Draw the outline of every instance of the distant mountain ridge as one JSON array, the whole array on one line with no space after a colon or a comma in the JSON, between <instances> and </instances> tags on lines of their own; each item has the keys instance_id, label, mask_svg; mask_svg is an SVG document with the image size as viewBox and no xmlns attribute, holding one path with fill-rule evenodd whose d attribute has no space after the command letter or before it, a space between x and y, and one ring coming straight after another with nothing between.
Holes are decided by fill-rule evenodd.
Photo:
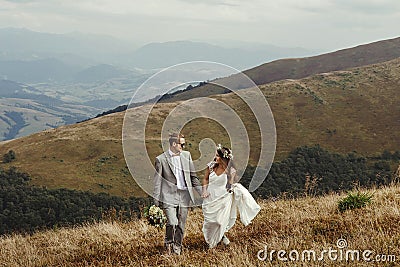
<instances>
[{"instance_id":1,"label":"distant mountain ridge","mask_svg":"<svg viewBox=\"0 0 400 267\"><path fill-rule=\"evenodd\" d=\"M256 85L261 85L281 80L290 79L298 79L307 77L311 75L322 73L349 69L392 60L400 57L400 37L397 38L375 42L320 55L311 57L286 59L278 60L260 65L260 66L243 71L248 77L254 81ZM179 92L177 92L162 101L169 102L188 99L196 97L227 93L226 89L212 85L213 80L204 85ZM216 80L220 84L224 84L231 90L243 89L237 79L241 77L240 75L234 75Z\"/></svg>"},{"instance_id":2,"label":"distant mountain ridge","mask_svg":"<svg viewBox=\"0 0 400 267\"><path fill-rule=\"evenodd\" d=\"M263 45L247 43L233 48L231 44L223 45L224 44L215 45L205 42L183 40L158 43L149 43L140 47L132 42L120 40L109 36L76 33L60 34L37 32L22 28L0 28L0 60L33 60L55 58L69 64L86 67L90 65L107 64L117 65L126 68L158 69L184 62L200 60L205 61L214 61L230 65L239 69L244 69L261 64L268 61L280 58L308 56L316 53L303 48L279 47L267 44Z\"/></svg>"},{"instance_id":3,"label":"distant mountain ridge","mask_svg":"<svg viewBox=\"0 0 400 267\"><path fill-rule=\"evenodd\" d=\"M171 41L162 43L150 43L138 49L126 58L130 61L129 65L134 65L141 68L162 68L181 63L193 61L213 61L229 65L238 69L248 68L271 60L279 58L310 55L312 52L308 50L300 48L287 48L275 47L270 45L266 45L262 48L228 48L203 42L183 41Z\"/></svg>"},{"instance_id":4,"label":"distant mountain ridge","mask_svg":"<svg viewBox=\"0 0 400 267\"><path fill-rule=\"evenodd\" d=\"M22 60L0 61L0 78L25 83L41 83L45 82L64 83L82 83L105 82L110 79L119 78L126 75L136 75L140 76L141 74L133 70L125 69L108 64L100 64L84 67L68 64L60 60L53 58L49 58L45 59L33 60L26 61Z\"/></svg>"},{"instance_id":5,"label":"distant mountain ridge","mask_svg":"<svg viewBox=\"0 0 400 267\"><path fill-rule=\"evenodd\" d=\"M298 79L319 73L341 70L378 63L388 61L400 57L400 37L361 45L355 47L339 50L335 52L310 57L290 59L284 59L270 62L243 72L247 75L257 84L264 84L278 80L289 79Z\"/></svg>"},{"instance_id":6,"label":"distant mountain ridge","mask_svg":"<svg viewBox=\"0 0 400 267\"><path fill-rule=\"evenodd\" d=\"M0 28L0 59L9 60L29 60L52 57L56 58L66 54L71 54L83 56L91 58L95 60L99 63L103 61L107 61L113 63L112 58L121 51L133 50L132 44L125 42L109 36L93 35L75 33L63 34L48 33L32 31L24 28Z\"/></svg>"}]
</instances>

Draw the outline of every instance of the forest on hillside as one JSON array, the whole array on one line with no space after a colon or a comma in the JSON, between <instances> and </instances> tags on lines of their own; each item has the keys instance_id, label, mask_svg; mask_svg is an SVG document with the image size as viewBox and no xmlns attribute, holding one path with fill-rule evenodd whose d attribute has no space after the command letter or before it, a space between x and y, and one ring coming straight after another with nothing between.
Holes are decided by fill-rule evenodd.
<instances>
[{"instance_id":1,"label":"forest on hillside","mask_svg":"<svg viewBox=\"0 0 400 267\"><path fill-rule=\"evenodd\" d=\"M285 160L273 163L267 177L262 184L254 193L255 196L263 198L277 197L283 194L295 197L309 195L319 195L331 192L336 192L352 190L359 187L366 188L391 184L394 179L395 168L399 165L400 155L400 150L393 153L385 150L381 155L374 157L365 157L352 153L345 155L330 152L318 145L310 147L308 146L299 147L293 150ZM254 173L255 167L248 166L245 171L240 182L247 187Z\"/></svg>"},{"instance_id":2,"label":"forest on hillside","mask_svg":"<svg viewBox=\"0 0 400 267\"><path fill-rule=\"evenodd\" d=\"M139 206L142 205L141 200L133 197L126 199L102 193L95 194L90 192L84 192L66 189L60 189L52 190L41 187L33 186L29 185L30 178L28 174L20 172L14 168L6 170L0 170L0 234L5 234L15 232L32 232L43 229L65 226L69 226L96 221L109 217L113 217L124 220L128 220L139 215Z\"/></svg>"}]
</instances>

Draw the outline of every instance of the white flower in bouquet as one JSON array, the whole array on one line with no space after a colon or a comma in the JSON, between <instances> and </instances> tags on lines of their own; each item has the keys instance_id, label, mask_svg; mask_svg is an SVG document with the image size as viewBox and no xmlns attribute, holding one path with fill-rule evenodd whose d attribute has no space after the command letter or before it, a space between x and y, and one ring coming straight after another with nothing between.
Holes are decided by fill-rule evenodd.
<instances>
[{"instance_id":1,"label":"white flower in bouquet","mask_svg":"<svg viewBox=\"0 0 400 267\"><path fill-rule=\"evenodd\" d=\"M166 223L167 219L162 209L154 205L147 207L144 210L144 216L147 220L150 225L160 228L163 228Z\"/></svg>"}]
</instances>

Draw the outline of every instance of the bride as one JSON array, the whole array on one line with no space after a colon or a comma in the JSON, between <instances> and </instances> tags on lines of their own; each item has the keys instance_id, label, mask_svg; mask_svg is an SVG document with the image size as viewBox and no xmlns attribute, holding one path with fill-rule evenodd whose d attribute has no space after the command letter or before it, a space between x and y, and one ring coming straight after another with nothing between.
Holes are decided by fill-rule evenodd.
<instances>
[{"instance_id":1,"label":"bride","mask_svg":"<svg viewBox=\"0 0 400 267\"><path fill-rule=\"evenodd\" d=\"M202 208L204 217L203 230L204 237L210 248L215 247L220 241L227 246L230 242L225 233L235 224L237 210L239 211L240 219L246 227L260 210L260 206L256 202L246 188L239 183L235 183L237 179L236 171L231 150L218 144L214 160L208 164L203 183L202 198L204 198Z\"/></svg>"}]
</instances>

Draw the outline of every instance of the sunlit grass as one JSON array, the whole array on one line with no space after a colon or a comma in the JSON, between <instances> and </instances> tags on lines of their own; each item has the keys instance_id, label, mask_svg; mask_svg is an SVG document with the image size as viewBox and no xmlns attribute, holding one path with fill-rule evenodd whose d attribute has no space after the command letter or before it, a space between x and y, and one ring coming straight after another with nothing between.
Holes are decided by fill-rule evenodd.
<instances>
[{"instance_id":1,"label":"sunlit grass","mask_svg":"<svg viewBox=\"0 0 400 267\"><path fill-rule=\"evenodd\" d=\"M321 251L330 247L335 248L339 238L347 239L348 249L371 250L376 254L386 254L397 255L400 262L400 185L374 190L374 202L365 207L340 213L337 204L339 200L345 196L333 194L320 197L308 197L297 199L284 199L276 201L259 200L262 210L252 223L246 228L239 221L227 234L232 243L227 247L220 245L214 249L208 250L201 231L203 216L199 208L190 211L184 243L184 250L181 256L164 256L163 245L164 232L150 226L143 220L133 220L127 223L115 221L102 222L76 227L51 230L24 236L20 235L5 236L0 238L0 266L7 266L261 266L288 266L274 255L272 263L269 259L262 262L257 257L257 252L267 246L268 250L284 250L288 252L292 250L310 250ZM324 266L365 266L366 262L336 262L325 258ZM318 262L304 262L298 261L297 266L317 266ZM370 190L361 192L373 192Z\"/></svg>"}]
</instances>

